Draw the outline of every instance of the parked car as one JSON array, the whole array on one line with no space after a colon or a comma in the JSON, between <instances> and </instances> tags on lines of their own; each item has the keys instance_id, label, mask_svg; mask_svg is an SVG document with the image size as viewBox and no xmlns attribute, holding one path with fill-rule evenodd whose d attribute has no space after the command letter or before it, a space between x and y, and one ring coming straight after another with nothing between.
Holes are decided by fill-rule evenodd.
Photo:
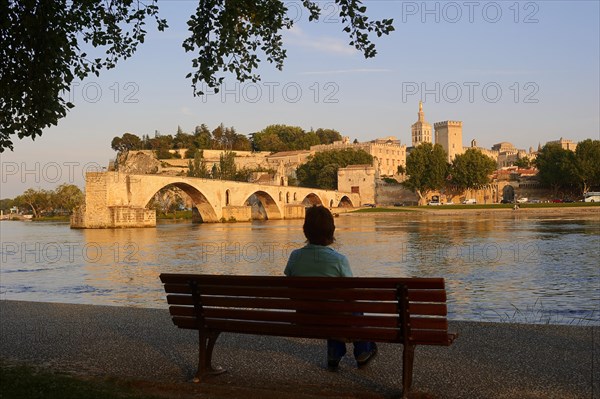
<instances>
[{"instance_id":1,"label":"parked car","mask_svg":"<svg viewBox=\"0 0 600 399\"><path fill-rule=\"evenodd\" d=\"M429 205L435 206L439 205L443 205L442 204L440 200L440 196L438 195L432 195L431 200L426 204Z\"/></svg>"},{"instance_id":2,"label":"parked car","mask_svg":"<svg viewBox=\"0 0 600 399\"><path fill-rule=\"evenodd\" d=\"M375 208L376 206L376 204L371 203L367 203L362 206L367 207Z\"/></svg>"},{"instance_id":3,"label":"parked car","mask_svg":"<svg viewBox=\"0 0 600 399\"><path fill-rule=\"evenodd\" d=\"M462 204L475 204L478 202L474 199L466 199L462 201Z\"/></svg>"},{"instance_id":4,"label":"parked car","mask_svg":"<svg viewBox=\"0 0 600 399\"><path fill-rule=\"evenodd\" d=\"M455 204L451 201L449 201L444 204L445 205L453 205Z\"/></svg>"},{"instance_id":5,"label":"parked car","mask_svg":"<svg viewBox=\"0 0 600 399\"><path fill-rule=\"evenodd\" d=\"M566 203L571 203L576 202L572 199L568 198L567 199L563 199L563 202Z\"/></svg>"},{"instance_id":6,"label":"parked car","mask_svg":"<svg viewBox=\"0 0 600 399\"><path fill-rule=\"evenodd\" d=\"M538 203L542 202L538 199L532 199L527 202L531 203Z\"/></svg>"},{"instance_id":7,"label":"parked car","mask_svg":"<svg viewBox=\"0 0 600 399\"><path fill-rule=\"evenodd\" d=\"M394 203L393 206L396 207L401 207L406 205L403 203Z\"/></svg>"},{"instance_id":8,"label":"parked car","mask_svg":"<svg viewBox=\"0 0 600 399\"><path fill-rule=\"evenodd\" d=\"M513 201L505 199L502 199L500 202L500 203L505 204L509 204L513 202Z\"/></svg>"},{"instance_id":9,"label":"parked car","mask_svg":"<svg viewBox=\"0 0 600 399\"><path fill-rule=\"evenodd\" d=\"M517 203L526 203L528 202L528 198L525 197L517 199Z\"/></svg>"},{"instance_id":10,"label":"parked car","mask_svg":"<svg viewBox=\"0 0 600 399\"><path fill-rule=\"evenodd\" d=\"M561 203L564 201L561 199L554 199L550 201L553 203Z\"/></svg>"}]
</instances>

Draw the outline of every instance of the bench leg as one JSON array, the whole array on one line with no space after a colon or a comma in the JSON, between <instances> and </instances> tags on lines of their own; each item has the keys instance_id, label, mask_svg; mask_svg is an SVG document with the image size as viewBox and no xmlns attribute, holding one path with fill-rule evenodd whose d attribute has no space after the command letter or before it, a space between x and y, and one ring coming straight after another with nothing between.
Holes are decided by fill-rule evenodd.
<instances>
[{"instance_id":1,"label":"bench leg","mask_svg":"<svg viewBox=\"0 0 600 399\"><path fill-rule=\"evenodd\" d=\"M212 366L212 355L215 343L219 335L219 332L207 334L200 332L199 337L199 355L198 370L193 381L197 383L207 376L212 376L224 373L226 370L222 368Z\"/></svg>"},{"instance_id":2,"label":"bench leg","mask_svg":"<svg viewBox=\"0 0 600 399\"><path fill-rule=\"evenodd\" d=\"M408 394L412 383L414 355L415 346L416 345L404 344L403 353L403 399L408 398Z\"/></svg>"}]
</instances>

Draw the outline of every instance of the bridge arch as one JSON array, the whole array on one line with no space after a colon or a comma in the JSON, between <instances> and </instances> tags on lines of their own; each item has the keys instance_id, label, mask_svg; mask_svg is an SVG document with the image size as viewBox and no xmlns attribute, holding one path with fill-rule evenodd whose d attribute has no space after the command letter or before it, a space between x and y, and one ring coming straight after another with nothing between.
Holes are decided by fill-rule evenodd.
<instances>
[{"instance_id":1,"label":"bridge arch","mask_svg":"<svg viewBox=\"0 0 600 399\"><path fill-rule=\"evenodd\" d=\"M160 190L170 187L177 187L187 194L191 199L197 209L202 222L218 222L219 220L215 211L206 196L199 190L195 187L183 182L177 182L173 183L167 184L157 190L148 198L144 202L144 208L147 208L150 201Z\"/></svg>"},{"instance_id":2,"label":"bridge arch","mask_svg":"<svg viewBox=\"0 0 600 399\"><path fill-rule=\"evenodd\" d=\"M323 201L321 199L318 195L314 193L309 193L311 194L306 195L304 199L302 200L302 204L307 206L314 205L323 205Z\"/></svg>"},{"instance_id":3,"label":"bridge arch","mask_svg":"<svg viewBox=\"0 0 600 399\"><path fill-rule=\"evenodd\" d=\"M354 206L351 200L348 196L343 196L340 201L338 205L338 207L344 207L344 208L348 207L352 207Z\"/></svg>"},{"instance_id":4,"label":"bridge arch","mask_svg":"<svg viewBox=\"0 0 600 399\"><path fill-rule=\"evenodd\" d=\"M260 201L266 213L266 219L283 219L283 214L277 203L270 194L264 191L260 190L252 193L244 202L244 204L251 204L251 197L254 196ZM280 197L282 194L280 191Z\"/></svg>"}]
</instances>

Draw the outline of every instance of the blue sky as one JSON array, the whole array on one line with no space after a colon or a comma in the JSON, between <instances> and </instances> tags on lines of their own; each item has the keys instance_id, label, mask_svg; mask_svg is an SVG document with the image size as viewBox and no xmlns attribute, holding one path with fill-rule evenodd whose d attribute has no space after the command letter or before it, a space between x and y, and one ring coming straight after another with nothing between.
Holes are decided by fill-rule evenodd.
<instances>
[{"instance_id":1,"label":"blue sky","mask_svg":"<svg viewBox=\"0 0 600 399\"><path fill-rule=\"evenodd\" d=\"M377 58L367 60L349 45L333 2L320 2L325 14L319 22L309 22L298 1L286 3L297 25L283 36L288 56L282 72L265 62L261 64L262 83L238 83L229 76L220 93L195 98L186 74L191 71L190 56L180 45L187 35L187 17L193 14L197 1L162 1L159 6L170 27L166 32L157 32L150 24L148 38L136 54L113 69L74 84L70 96L76 106L58 126L48 129L36 140L16 140L14 152L2 153L2 198L14 197L30 187L53 188L64 182L83 185L83 172L104 166L116 155L109 145L113 137L128 132L137 134L174 133L179 125L188 132L203 122L211 128L223 123L246 135L276 123L296 125L306 129L322 127L336 129L346 136L364 141L392 134L410 146L410 126L416 120L419 100L423 100L426 119L431 123L446 120L463 120L463 145L476 138L478 145L488 148L499 141L508 141L524 149L562 137L577 141L589 138L599 139L600 11L598 1L461 1L455 2L367 1L368 14L374 18L394 18L395 31L389 37L374 38L378 52Z\"/></svg>"}]
</instances>

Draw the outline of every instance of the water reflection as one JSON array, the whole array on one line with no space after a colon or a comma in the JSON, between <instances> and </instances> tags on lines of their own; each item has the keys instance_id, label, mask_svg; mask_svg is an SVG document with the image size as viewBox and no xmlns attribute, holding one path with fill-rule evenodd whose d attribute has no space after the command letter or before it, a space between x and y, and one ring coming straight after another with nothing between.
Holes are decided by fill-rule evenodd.
<instances>
[{"instance_id":1,"label":"water reflection","mask_svg":"<svg viewBox=\"0 0 600 399\"><path fill-rule=\"evenodd\" d=\"M571 218L484 214L473 217L428 215L418 216L408 214L345 215L336 219L336 248L348 256L355 276L408 276L445 277L448 286L451 318L473 320L600 324L600 274L598 262L599 235L597 215ZM153 307L166 307L158 275L163 272L227 274L281 275L290 251L304 244L301 220L227 224L165 223L150 229L71 230L67 224L8 222L0 223L2 235L0 294L3 299L13 299Z\"/></svg>"}]
</instances>

